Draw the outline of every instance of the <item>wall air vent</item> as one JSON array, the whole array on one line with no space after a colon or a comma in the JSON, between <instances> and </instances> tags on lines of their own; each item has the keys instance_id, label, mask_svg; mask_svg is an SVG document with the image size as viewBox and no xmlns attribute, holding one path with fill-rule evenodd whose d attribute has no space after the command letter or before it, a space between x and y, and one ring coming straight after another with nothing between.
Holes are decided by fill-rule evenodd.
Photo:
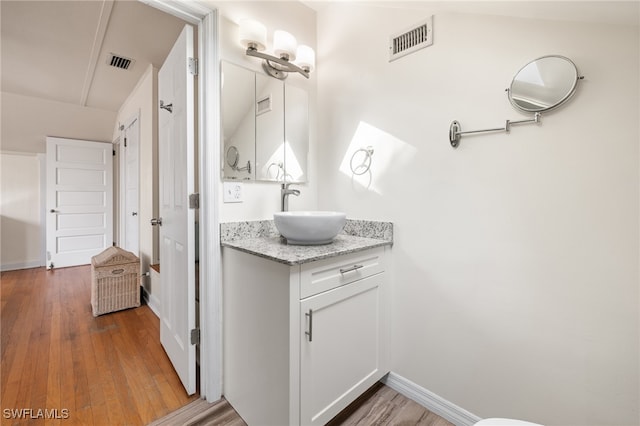
<instances>
[{"instance_id":1,"label":"wall air vent","mask_svg":"<svg viewBox=\"0 0 640 426\"><path fill-rule=\"evenodd\" d=\"M272 102L271 94L268 95L256 101L256 116L262 115L263 114L272 110L271 100Z\"/></svg>"},{"instance_id":2,"label":"wall air vent","mask_svg":"<svg viewBox=\"0 0 640 426\"><path fill-rule=\"evenodd\" d=\"M113 53L109 53L107 60L107 64L116 68L127 70L135 63L135 60L119 55Z\"/></svg>"},{"instance_id":3,"label":"wall air vent","mask_svg":"<svg viewBox=\"0 0 640 426\"><path fill-rule=\"evenodd\" d=\"M389 48L389 60L390 62L433 44L433 16L430 17L418 24L411 27L411 28L395 34L390 37Z\"/></svg>"}]
</instances>

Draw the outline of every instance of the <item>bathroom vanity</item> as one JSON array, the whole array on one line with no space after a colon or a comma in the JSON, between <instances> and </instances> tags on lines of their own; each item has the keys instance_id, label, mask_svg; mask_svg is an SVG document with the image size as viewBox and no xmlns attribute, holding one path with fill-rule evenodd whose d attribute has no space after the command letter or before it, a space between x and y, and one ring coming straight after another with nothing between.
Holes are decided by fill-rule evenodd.
<instances>
[{"instance_id":1,"label":"bathroom vanity","mask_svg":"<svg viewBox=\"0 0 640 426\"><path fill-rule=\"evenodd\" d=\"M263 221L263 234L235 232L235 237L227 238L223 229L224 377L224 396L249 425L324 425L388 372L388 275L387 256L392 240L390 227L385 238L340 233L332 244L317 246L294 246L282 241L268 221ZM354 234L367 227L349 220L345 230Z\"/></svg>"}]
</instances>

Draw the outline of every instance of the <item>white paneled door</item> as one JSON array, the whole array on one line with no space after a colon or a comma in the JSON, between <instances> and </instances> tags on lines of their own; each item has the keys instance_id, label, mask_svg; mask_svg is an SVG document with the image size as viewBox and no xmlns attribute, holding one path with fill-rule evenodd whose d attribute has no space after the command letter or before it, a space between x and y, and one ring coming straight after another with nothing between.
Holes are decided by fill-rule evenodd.
<instances>
[{"instance_id":1,"label":"white paneled door","mask_svg":"<svg viewBox=\"0 0 640 426\"><path fill-rule=\"evenodd\" d=\"M112 161L113 149L112 144L100 142L48 137L46 159L47 163L46 182L46 224L47 268L53 268L89 264L92 257L113 244L113 176Z\"/></svg>"},{"instance_id":2,"label":"white paneled door","mask_svg":"<svg viewBox=\"0 0 640 426\"><path fill-rule=\"evenodd\" d=\"M123 205L124 204L121 236L120 240L123 248L139 256L139 150L139 121L136 117L124 130L124 153L123 157L124 167L123 179L124 193Z\"/></svg>"},{"instance_id":3,"label":"white paneled door","mask_svg":"<svg viewBox=\"0 0 640 426\"><path fill-rule=\"evenodd\" d=\"M189 69L189 58L193 56L193 28L186 25L158 74L159 123L160 235L161 294L160 325L160 340L188 394L194 394L196 389L195 346L191 341L191 331L195 329L195 211L189 208L189 195L195 191L195 156L194 151L195 135L194 78Z\"/></svg>"}]
</instances>

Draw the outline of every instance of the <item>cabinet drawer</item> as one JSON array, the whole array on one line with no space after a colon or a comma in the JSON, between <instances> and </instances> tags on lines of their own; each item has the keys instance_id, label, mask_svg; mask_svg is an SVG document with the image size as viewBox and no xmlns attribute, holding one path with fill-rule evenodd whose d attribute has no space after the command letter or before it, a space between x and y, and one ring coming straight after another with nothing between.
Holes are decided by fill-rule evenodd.
<instances>
[{"instance_id":1,"label":"cabinet drawer","mask_svg":"<svg viewBox=\"0 0 640 426\"><path fill-rule=\"evenodd\" d=\"M384 271L383 259L384 257L384 247L373 249L309 263L301 265L300 284L300 298L302 299L376 274Z\"/></svg>"}]
</instances>

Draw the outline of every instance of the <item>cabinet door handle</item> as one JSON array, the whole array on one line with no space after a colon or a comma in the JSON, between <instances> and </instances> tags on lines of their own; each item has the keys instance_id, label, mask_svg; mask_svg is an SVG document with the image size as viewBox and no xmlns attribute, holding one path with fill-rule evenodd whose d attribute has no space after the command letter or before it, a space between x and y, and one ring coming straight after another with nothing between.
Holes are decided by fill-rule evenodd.
<instances>
[{"instance_id":1,"label":"cabinet door handle","mask_svg":"<svg viewBox=\"0 0 640 426\"><path fill-rule=\"evenodd\" d=\"M365 266L356 264L351 267L347 268L342 268L338 271L342 274L344 274L350 272L355 271L364 267Z\"/></svg>"},{"instance_id":2,"label":"cabinet door handle","mask_svg":"<svg viewBox=\"0 0 640 426\"><path fill-rule=\"evenodd\" d=\"M313 325L313 310L309 309L308 313L305 313L305 316L308 317L308 321L309 327L308 331L305 331L305 335L309 336L308 337L308 341L312 343Z\"/></svg>"}]
</instances>

